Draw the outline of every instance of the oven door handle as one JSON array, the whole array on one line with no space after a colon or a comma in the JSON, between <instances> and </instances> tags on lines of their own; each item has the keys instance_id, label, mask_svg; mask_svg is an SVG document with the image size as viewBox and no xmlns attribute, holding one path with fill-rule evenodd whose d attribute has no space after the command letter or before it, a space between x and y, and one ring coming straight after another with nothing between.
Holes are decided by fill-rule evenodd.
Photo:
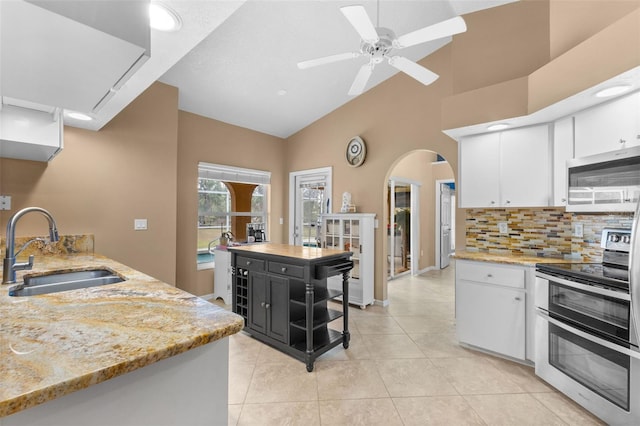
<instances>
[{"instance_id":1,"label":"oven door handle","mask_svg":"<svg viewBox=\"0 0 640 426\"><path fill-rule=\"evenodd\" d=\"M551 317L542 310L538 310L538 316L564 330L590 341L625 355L638 359L640 359L640 352L638 352L620 345L611 342L588 333L573 327L561 321Z\"/></svg>"},{"instance_id":2,"label":"oven door handle","mask_svg":"<svg viewBox=\"0 0 640 426\"><path fill-rule=\"evenodd\" d=\"M556 276L550 275L537 271L535 276L560 284L587 292L601 295L620 300L629 301L631 300L630 295L625 292L611 290L599 287L567 280Z\"/></svg>"}]
</instances>

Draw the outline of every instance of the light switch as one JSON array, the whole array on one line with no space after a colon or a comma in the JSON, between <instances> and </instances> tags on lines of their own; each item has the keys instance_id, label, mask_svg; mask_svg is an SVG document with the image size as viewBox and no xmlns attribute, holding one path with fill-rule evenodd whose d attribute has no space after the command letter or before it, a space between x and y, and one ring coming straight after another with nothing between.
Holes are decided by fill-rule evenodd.
<instances>
[{"instance_id":1,"label":"light switch","mask_svg":"<svg viewBox=\"0 0 640 426\"><path fill-rule=\"evenodd\" d=\"M147 219L134 219L134 230L147 230Z\"/></svg>"},{"instance_id":2,"label":"light switch","mask_svg":"<svg viewBox=\"0 0 640 426\"><path fill-rule=\"evenodd\" d=\"M579 223L579 222L574 224L574 236L579 238L583 237L584 231L583 223Z\"/></svg>"},{"instance_id":3,"label":"light switch","mask_svg":"<svg viewBox=\"0 0 640 426\"><path fill-rule=\"evenodd\" d=\"M11 210L11 196L0 196L0 210Z\"/></svg>"}]
</instances>

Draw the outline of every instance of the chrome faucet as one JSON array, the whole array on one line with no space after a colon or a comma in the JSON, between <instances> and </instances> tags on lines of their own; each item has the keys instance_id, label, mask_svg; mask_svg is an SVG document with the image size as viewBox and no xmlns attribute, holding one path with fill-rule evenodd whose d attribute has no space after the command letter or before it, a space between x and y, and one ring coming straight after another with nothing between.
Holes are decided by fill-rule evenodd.
<instances>
[{"instance_id":1,"label":"chrome faucet","mask_svg":"<svg viewBox=\"0 0 640 426\"><path fill-rule=\"evenodd\" d=\"M56 222L52 216L47 210L37 207L27 207L15 213L9 220L7 224L5 257L3 263L3 284L10 284L16 282L16 271L21 270L30 270L33 266L34 256L30 254L28 262L24 263L16 263L15 242L15 230L18 220L24 215L30 212L38 212L45 216L49 223L49 234L51 243L59 240ZM31 240L24 245L18 252L18 254L32 242L36 240Z\"/></svg>"}]
</instances>

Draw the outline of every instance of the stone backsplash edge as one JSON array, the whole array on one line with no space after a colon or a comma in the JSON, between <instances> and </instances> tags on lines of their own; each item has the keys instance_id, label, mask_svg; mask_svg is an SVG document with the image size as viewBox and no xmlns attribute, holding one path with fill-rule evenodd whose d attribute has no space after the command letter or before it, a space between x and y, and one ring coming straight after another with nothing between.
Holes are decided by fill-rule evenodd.
<instances>
[{"instance_id":1,"label":"stone backsplash edge","mask_svg":"<svg viewBox=\"0 0 640 426\"><path fill-rule=\"evenodd\" d=\"M472 252L481 252L502 255L511 255L559 258L582 258L597 262L601 262L603 249L599 246L602 228L632 228L633 213L575 213L567 212L562 208L515 208L513 209L467 209L467 215L465 224L466 250ZM574 235L575 224L582 224L583 230L582 236ZM500 222L507 223L507 233L500 233L499 226Z\"/></svg>"}]
</instances>

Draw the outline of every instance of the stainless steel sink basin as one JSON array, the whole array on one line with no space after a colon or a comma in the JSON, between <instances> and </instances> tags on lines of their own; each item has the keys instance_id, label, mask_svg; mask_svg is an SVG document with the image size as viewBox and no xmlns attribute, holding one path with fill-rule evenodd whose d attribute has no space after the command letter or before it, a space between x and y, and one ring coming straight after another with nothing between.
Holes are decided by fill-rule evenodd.
<instances>
[{"instance_id":1,"label":"stainless steel sink basin","mask_svg":"<svg viewBox=\"0 0 640 426\"><path fill-rule=\"evenodd\" d=\"M16 285L9 288L9 296L13 296L18 297L52 293L104 285L116 283L125 281L124 279L108 269L98 269L94 270L78 271L69 272L51 273L46 275L25 277L24 282Z\"/></svg>"}]
</instances>

